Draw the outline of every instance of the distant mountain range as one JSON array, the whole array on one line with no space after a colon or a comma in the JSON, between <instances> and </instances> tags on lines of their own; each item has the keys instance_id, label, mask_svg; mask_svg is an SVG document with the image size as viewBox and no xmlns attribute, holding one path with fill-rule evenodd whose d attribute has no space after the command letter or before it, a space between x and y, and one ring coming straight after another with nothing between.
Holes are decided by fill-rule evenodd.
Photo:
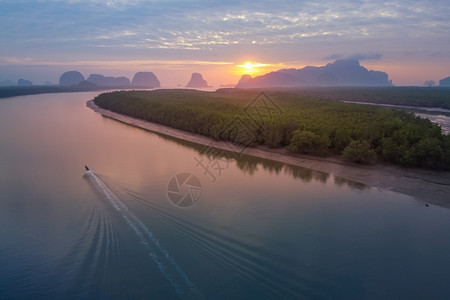
<instances>
[{"instance_id":1,"label":"distant mountain range","mask_svg":"<svg viewBox=\"0 0 450 300\"><path fill-rule=\"evenodd\" d=\"M318 67L310 66L299 69L282 69L259 76L253 78L249 75L243 75L236 85L222 85L219 87L254 88L283 87L318 86L392 86L393 84L386 72L369 70L360 65L359 61L355 59L341 59L327 65ZM64 87L77 87L93 89L110 88L157 88L161 86L160 82L153 72L137 72L131 81L126 77L109 77L99 74L92 74L86 79L79 71L69 71L62 74L59 79L59 86ZM201 88L208 87L207 83L200 73L192 73L190 80L186 87L195 88ZM26 87L34 85L31 81L23 79L19 79L17 84L10 80L4 80L0 81L0 87ZM450 76L439 81L439 87L450 87ZM45 82L43 86L52 85L51 82Z\"/></svg>"},{"instance_id":2,"label":"distant mountain range","mask_svg":"<svg viewBox=\"0 0 450 300\"><path fill-rule=\"evenodd\" d=\"M84 76L80 72L76 71L69 71L64 73L60 76L59 85L64 86L77 86L79 85L85 87L91 86L106 87L138 87L153 88L160 87L160 83L156 76L155 76L153 72L139 72L135 74L133 80L131 81L126 77L106 77L100 74L92 74L85 80Z\"/></svg>"},{"instance_id":3,"label":"distant mountain range","mask_svg":"<svg viewBox=\"0 0 450 300\"><path fill-rule=\"evenodd\" d=\"M389 78L386 72L368 70L364 67L360 65L358 60L352 59L341 59L320 67L316 67L308 66L301 69L283 69L260 76L254 77L247 75L242 76L236 87L241 88L279 87L319 86L391 86L392 82Z\"/></svg>"},{"instance_id":4,"label":"distant mountain range","mask_svg":"<svg viewBox=\"0 0 450 300\"><path fill-rule=\"evenodd\" d=\"M100 86L128 86L131 84L129 79L125 77L106 77L102 75L98 74L91 74L87 79L87 81L97 85Z\"/></svg>"},{"instance_id":5,"label":"distant mountain range","mask_svg":"<svg viewBox=\"0 0 450 300\"><path fill-rule=\"evenodd\" d=\"M27 80L21 78L21 79L18 80L17 85L20 86L31 86L34 84L31 81Z\"/></svg>"}]
</instances>

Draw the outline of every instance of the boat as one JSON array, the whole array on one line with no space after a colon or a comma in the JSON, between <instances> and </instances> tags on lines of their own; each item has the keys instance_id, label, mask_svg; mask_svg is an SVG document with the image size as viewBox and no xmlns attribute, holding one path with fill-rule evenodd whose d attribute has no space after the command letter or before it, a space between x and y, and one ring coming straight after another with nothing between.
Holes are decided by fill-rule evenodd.
<instances>
[{"instance_id":1,"label":"boat","mask_svg":"<svg viewBox=\"0 0 450 300\"><path fill-rule=\"evenodd\" d=\"M88 171L90 170L85 164L85 170Z\"/></svg>"}]
</instances>

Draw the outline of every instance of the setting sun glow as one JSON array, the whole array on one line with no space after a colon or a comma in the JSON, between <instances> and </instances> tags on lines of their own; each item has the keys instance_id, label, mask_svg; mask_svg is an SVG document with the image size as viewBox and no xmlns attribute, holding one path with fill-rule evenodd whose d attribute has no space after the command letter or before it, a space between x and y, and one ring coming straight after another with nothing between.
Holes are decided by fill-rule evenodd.
<instances>
[{"instance_id":1,"label":"setting sun glow","mask_svg":"<svg viewBox=\"0 0 450 300\"><path fill-rule=\"evenodd\" d=\"M247 74L251 75L256 74L262 71L265 67L269 66L268 64L264 64L260 63L247 61L247 62L244 63L240 65L237 65L240 71L239 73L243 74Z\"/></svg>"}]
</instances>

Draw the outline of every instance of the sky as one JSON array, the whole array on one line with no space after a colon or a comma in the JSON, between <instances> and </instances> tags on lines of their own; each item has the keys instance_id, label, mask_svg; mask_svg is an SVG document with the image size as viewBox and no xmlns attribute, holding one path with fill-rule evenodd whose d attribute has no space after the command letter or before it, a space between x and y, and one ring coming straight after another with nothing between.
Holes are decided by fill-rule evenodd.
<instances>
[{"instance_id":1,"label":"sky","mask_svg":"<svg viewBox=\"0 0 450 300\"><path fill-rule=\"evenodd\" d=\"M255 76L283 68L301 68L305 66L321 66L341 58L357 58L365 68L387 72L395 85L421 85L428 80L438 81L450 75L450 1L410 1L406 0L376 1L351 0L333 1L272 1L211 0L207 1L167 0L37 0L33 1L13 0L0 0L0 81L8 79L15 82L20 78L31 80L35 85L49 81L57 83L62 72L78 70L86 77L94 73L110 76L126 76L131 79L137 71L153 71L164 86L186 86L192 72L200 72L210 85L216 86L236 83L245 72Z\"/></svg>"}]
</instances>

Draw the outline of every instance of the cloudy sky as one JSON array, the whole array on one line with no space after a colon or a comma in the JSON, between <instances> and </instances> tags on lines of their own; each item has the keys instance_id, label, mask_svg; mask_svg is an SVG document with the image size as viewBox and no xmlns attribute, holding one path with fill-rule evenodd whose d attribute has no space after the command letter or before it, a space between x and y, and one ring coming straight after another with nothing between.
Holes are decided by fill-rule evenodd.
<instances>
[{"instance_id":1,"label":"cloudy sky","mask_svg":"<svg viewBox=\"0 0 450 300\"><path fill-rule=\"evenodd\" d=\"M410 1L406 0L376 1L351 0L333 1L249 1L231 0L227 1L147 0L37 0L33 1L13 0L0 0L0 80L26 78L39 85L48 80L56 82L63 71L78 70L86 76L94 72L112 76L126 76L131 78L136 71L153 71L164 86L186 85L192 72L201 72L211 85L236 83L243 73L251 72L255 75L282 68L324 65L337 59L352 57L360 59L361 64L369 69L386 71L397 85L422 85L425 80L438 80L450 75L450 1Z\"/></svg>"}]
</instances>

